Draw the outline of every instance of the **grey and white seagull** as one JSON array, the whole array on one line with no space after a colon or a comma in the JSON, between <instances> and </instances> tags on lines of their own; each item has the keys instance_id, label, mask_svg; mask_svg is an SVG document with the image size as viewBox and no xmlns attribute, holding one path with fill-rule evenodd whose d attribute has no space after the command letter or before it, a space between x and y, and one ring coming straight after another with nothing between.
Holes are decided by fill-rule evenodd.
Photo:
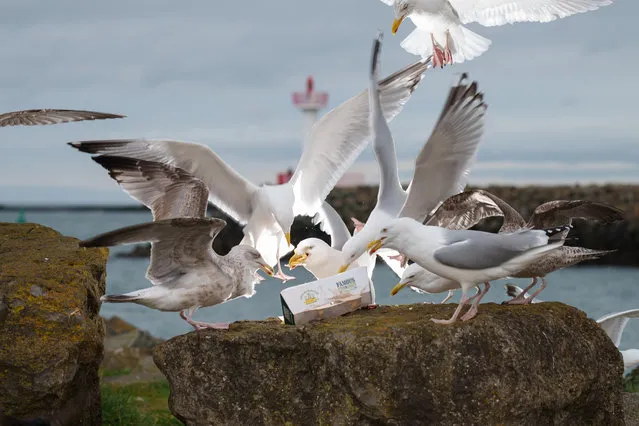
<instances>
[{"instance_id":1,"label":"grey and white seagull","mask_svg":"<svg viewBox=\"0 0 639 426\"><path fill-rule=\"evenodd\" d=\"M216 305L240 297L251 297L255 292L255 284L263 279L256 273L260 269L273 276L273 270L256 249L246 245L237 245L225 256L218 255L212 248L213 241L226 224L224 220L205 217L208 200L208 189L204 183L183 170L160 163L110 156L102 156L96 158L125 189L152 210L155 221L114 230L80 242L81 247L99 247L146 242L151 242L151 257L146 276L153 283L152 287L123 294L102 296L101 301L115 303L135 303L162 311L180 312L180 316L196 329L209 328L228 328L229 323L207 323L193 320L192 316L198 308Z\"/></svg>"}]
</instances>

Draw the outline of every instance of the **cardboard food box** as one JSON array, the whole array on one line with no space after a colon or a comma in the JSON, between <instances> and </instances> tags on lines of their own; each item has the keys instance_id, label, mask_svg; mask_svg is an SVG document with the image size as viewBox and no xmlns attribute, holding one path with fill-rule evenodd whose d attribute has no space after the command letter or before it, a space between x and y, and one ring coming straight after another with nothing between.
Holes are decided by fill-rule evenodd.
<instances>
[{"instance_id":1,"label":"cardboard food box","mask_svg":"<svg viewBox=\"0 0 639 426\"><path fill-rule=\"evenodd\" d=\"M368 306L372 302L370 284L366 267L358 267L333 276L284 289L280 294L284 319L285 324L298 325L321 319L339 316L356 310L363 306Z\"/></svg>"}]
</instances>

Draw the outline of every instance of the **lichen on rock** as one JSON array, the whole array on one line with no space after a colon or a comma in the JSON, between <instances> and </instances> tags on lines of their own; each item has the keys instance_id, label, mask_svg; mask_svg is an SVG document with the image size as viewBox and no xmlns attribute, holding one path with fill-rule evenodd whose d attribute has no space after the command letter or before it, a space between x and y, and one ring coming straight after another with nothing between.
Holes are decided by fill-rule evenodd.
<instances>
[{"instance_id":1,"label":"lichen on rock","mask_svg":"<svg viewBox=\"0 0 639 426\"><path fill-rule=\"evenodd\" d=\"M100 396L98 370L103 354L104 327L99 312L100 296L104 294L108 249L79 249L77 239L63 236L50 228L35 224L16 224L0 223L0 425L10 421L38 419L60 425L87 425L100 424Z\"/></svg>"},{"instance_id":2,"label":"lichen on rock","mask_svg":"<svg viewBox=\"0 0 639 426\"><path fill-rule=\"evenodd\" d=\"M497 424L520 425L624 424L621 391L623 366L620 354L601 328L580 310L560 303L542 303L524 306L483 305L479 316L466 323L460 322L450 326L434 324L429 319L449 317L456 306L425 304L381 307L373 311L361 310L341 317L302 326L286 326L277 321L245 321L232 324L228 331L203 330L176 337L156 346L154 353L155 362L169 380L171 391L169 405L174 415L189 425L217 424L284 425L328 424L335 425L480 425Z\"/></svg>"}]
</instances>

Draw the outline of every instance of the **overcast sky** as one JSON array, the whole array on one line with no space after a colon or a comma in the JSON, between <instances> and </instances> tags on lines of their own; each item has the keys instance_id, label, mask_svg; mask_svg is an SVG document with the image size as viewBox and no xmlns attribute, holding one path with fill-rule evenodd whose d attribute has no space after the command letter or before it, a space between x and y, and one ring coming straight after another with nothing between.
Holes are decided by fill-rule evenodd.
<instances>
[{"instance_id":1,"label":"overcast sky","mask_svg":"<svg viewBox=\"0 0 639 426\"><path fill-rule=\"evenodd\" d=\"M303 90L307 74L314 75L317 89L329 92L329 107L333 107L366 88L371 42L378 28L385 31L381 74L387 75L418 59L402 50L398 43L415 27L407 20L396 35L391 35L392 9L378 0L187 1L148 0L95 2L22 0L3 2L0 17L1 111L35 108L87 109L128 115L127 119L33 127L1 128L0 203L41 202L131 202L100 166L64 143L76 140L127 137L169 138L205 143L241 173L256 183L275 179L276 172L295 165L300 154L303 120L291 103L290 91ZM618 0L610 7L545 24L527 23L488 28L472 24L469 28L494 41L488 52L469 62L429 72L402 112L392 123L403 180L411 177L413 159L428 136L451 83L464 71L477 80L488 104L486 131L470 179L470 184L509 183L639 182L639 129L637 72L639 63L639 4L629 0ZM377 179L375 164L369 147L351 170L362 172L370 183Z\"/></svg>"}]
</instances>

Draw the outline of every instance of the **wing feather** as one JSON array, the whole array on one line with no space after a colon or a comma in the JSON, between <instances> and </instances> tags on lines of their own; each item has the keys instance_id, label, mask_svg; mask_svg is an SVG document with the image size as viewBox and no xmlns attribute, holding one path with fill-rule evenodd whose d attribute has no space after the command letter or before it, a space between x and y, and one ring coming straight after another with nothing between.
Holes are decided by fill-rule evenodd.
<instances>
[{"instance_id":1,"label":"wing feather","mask_svg":"<svg viewBox=\"0 0 639 426\"><path fill-rule=\"evenodd\" d=\"M471 165L475 158L483 130L486 105L483 101L483 95L477 92L477 82L467 83L467 74L462 74L458 84L451 88L448 98L432 133L416 159L414 172L407 199L399 214L400 217L409 217L422 222L433 209L443 200L464 190Z\"/></svg>"},{"instance_id":2,"label":"wing feather","mask_svg":"<svg viewBox=\"0 0 639 426\"><path fill-rule=\"evenodd\" d=\"M51 109L34 109L30 110L23 110L0 114L0 127L15 126L23 125L23 126L46 125L81 121L123 118L127 117L123 115L81 110Z\"/></svg>"},{"instance_id":3,"label":"wing feather","mask_svg":"<svg viewBox=\"0 0 639 426\"><path fill-rule=\"evenodd\" d=\"M74 142L68 144L81 151L92 154L102 154L127 157L150 161L159 162L180 168L202 181L208 187L210 200L219 208L241 224L246 224L252 213L252 197L258 187L248 181L227 164L207 146L195 143L166 140L128 139L116 139L112 140L101 140Z\"/></svg>"},{"instance_id":4,"label":"wing feather","mask_svg":"<svg viewBox=\"0 0 639 426\"><path fill-rule=\"evenodd\" d=\"M314 224L320 224L320 228L325 232L331 236L331 247L337 250L341 250L344 244L350 239L351 235L346 225L340 216L328 202L324 201L313 220Z\"/></svg>"},{"instance_id":5,"label":"wing feather","mask_svg":"<svg viewBox=\"0 0 639 426\"><path fill-rule=\"evenodd\" d=\"M101 155L92 159L109 171L109 175L118 182L122 189L135 199L151 209L155 221L165 219L181 217L205 217L208 201L208 189L203 182L179 168L162 163L140 160L124 157Z\"/></svg>"},{"instance_id":6,"label":"wing feather","mask_svg":"<svg viewBox=\"0 0 639 426\"><path fill-rule=\"evenodd\" d=\"M573 217L574 218L593 219L608 222L622 220L625 218L624 212L614 207L603 203L580 200L555 200L542 204L536 208L528 222L528 226L540 229L547 228L570 224Z\"/></svg>"},{"instance_id":7,"label":"wing feather","mask_svg":"<svg viewBox=\"0 0 639 426\"><path fill-rule=\"evenodd\" d=\"M296 199L294 209L296 215L314 215L324 199L370 141L371 135L369 124L369 106L368 89L324 115L312 128L307 144L291 181L293 185ZM417 62L393 74L379 82L381 104L384 116L389 122L399 114L422 78L425 71L430 65L430 59Z\"/></svg>"},{"instance_id":8,"label":"wing feather","mask_svg":"<svg viewBox=\"0 0 639 426\"><path fill-rule=\"evenodd\" d=\"M189 268L206 260L212 260L217 257L212 248L213 241L226 224L224 220L213 218L174 218L120 228L97 236L79 243L80 247L102 247L136 243L141 242L151 242L152 246L150 265L147 271L147 278L155 285L160 285L186 272Z\"/></svg>"},{"instance_id":9,"label":"wing feather","mask_svg":"<svg viewBox=\"0 0 639 426\"><path fill-rule=\"evenodd\" d=\"M496 26L521 22L548 22L570 16L579 13L595 10L601 7L612 4L612 0L448 0L456 11L462 23L476 22L485 26Z\"/></svg>"}]
</instances>

